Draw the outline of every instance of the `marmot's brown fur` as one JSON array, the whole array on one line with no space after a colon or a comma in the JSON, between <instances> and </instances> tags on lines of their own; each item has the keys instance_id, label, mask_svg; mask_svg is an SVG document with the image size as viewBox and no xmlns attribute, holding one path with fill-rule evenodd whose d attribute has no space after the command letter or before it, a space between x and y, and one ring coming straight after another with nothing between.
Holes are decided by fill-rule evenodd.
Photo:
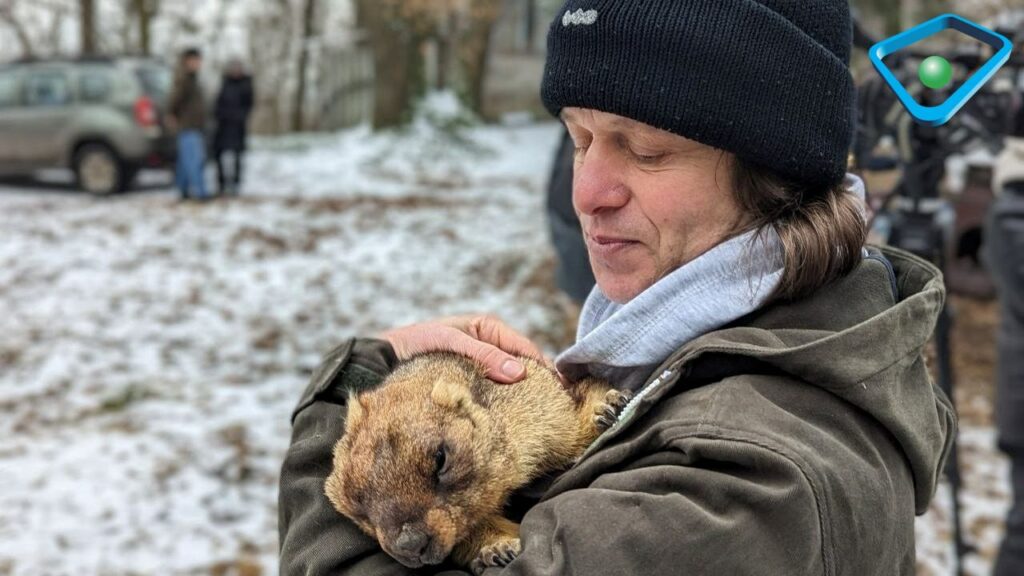
<instances>
[{"instance_id":1,"label":"marmot's brown fur","mask_svg":"<svg viewBox=\"0 0 1024 576\"><path fill-rule=\"evenodd\" d=\"M510 494L541 474L568 468L603 430L610 426L629 397L592 378L565 387L552 370L529 358L521 358L528 372L524 381L509 385L493 383L470 359L444 352L421 355L399 365L378 388L349 399L344 435L334 448L334 466L324 489L333 506L379 542L384 550L408 568L438 563L451 554L454 560L478 573L488 566L502 566L513 560L520 550L517 525L502 516L502 508Z\"/></svg>"}]
</instances>

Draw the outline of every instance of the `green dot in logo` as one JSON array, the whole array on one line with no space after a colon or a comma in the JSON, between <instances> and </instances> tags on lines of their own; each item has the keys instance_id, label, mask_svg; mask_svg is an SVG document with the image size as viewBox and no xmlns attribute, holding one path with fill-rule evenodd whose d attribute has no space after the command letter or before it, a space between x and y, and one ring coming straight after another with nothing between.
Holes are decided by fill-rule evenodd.
<instances>
[{"instance_id":1,"label":"green dot in logo","mask_svg":"<svg viewBox=\"0 0 1024 576\"><path fill-rule=\"evenodd\" d=\"M948 85L952 78L952 66L946 59L940 56L930 56L922 61L919 67L918 73L920 81L929 88L934 89L941 89Z\"/></svg>"}]
</instances>

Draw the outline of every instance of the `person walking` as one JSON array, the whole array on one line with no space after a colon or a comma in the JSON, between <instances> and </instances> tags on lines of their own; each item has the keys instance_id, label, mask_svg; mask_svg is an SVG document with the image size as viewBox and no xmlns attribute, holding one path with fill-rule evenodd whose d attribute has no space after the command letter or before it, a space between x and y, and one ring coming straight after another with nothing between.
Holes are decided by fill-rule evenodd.
<instances>
[{"instance_id":1,"label":"person walking","mask_svg":"<svg viewBox=\"0 0 1024 576\"><path fill-rule=\"evenodd\" d=\"M199 76L202 60L200 51L195 48L189 48L182 52L175 75L174 82L168 101L168 123L171 129L177 131L177 147L176 184L183 200L188 199L193 193L200 201L208 198L204 175L206 148L204 133L206 117L206 107Z\"/></svg>"},{"instance_id":2,"label":"person walking","mask_svg":"<svg viewBox=\"0 0 1024 576\"><path fill-rule=\"evenodd\" d=\"M241 62L233 59L227 67L215 105L214 112L216 127L213 150L217 167L218 194L238 195L241 179L243 155L246 148L247 122L253 106L254 94L251 75L246 74ZM233 160L233 165L230 174L226 173L227 156L229 152Z\"/></svg>"}]
</instances>

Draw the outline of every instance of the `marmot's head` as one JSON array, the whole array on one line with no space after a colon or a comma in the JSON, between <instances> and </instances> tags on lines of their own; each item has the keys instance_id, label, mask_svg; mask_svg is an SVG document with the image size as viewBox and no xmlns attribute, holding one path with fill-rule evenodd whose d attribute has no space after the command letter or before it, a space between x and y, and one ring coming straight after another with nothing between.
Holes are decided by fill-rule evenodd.
<instances>
[{"instance_id":1,"label":"marmot's head","mask_svg":"<svg viewBox=\"0 0 1024 576\"><path fill-rule=\"evenodd\" d=\"M486 409L474 400L470 385L482 377L470 362L454 356L433 354L419 357L399 366L378 389L350 398L344 436L334 448L334 467L324 489L333 506L378 541L384 550L404 565L414 568L441 562L471 530L473 521L500 509L505 495L491 479L501 465L494 457L502 451L500 440L494 438Z\"/></svg>"}]
</instances>

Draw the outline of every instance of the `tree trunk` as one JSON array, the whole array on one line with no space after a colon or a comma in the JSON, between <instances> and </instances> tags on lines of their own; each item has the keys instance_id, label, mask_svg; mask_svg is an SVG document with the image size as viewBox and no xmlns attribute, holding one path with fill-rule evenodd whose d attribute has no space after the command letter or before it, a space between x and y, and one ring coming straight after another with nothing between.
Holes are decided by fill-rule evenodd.
<instances>
[{"instance_id":1,"label":"tree trunk","mask_svg":"<svg viewBox=\"0 0 1024 576\"><path fill-rule=\"evenodd\" d=\"M467 19L467 27L463 34L458 48L460 65L464 81L463 100L473 110L482 115L482 109L487 66L490 52L490 41L493 29L501 8L501 0L475 0L471 2Z\"/></svg>"},{"instance_id":2,"label":"tree trunk","mask_svg":"<svg viewBox=\"0 0 1024 576\"><path fill-rule=\"evenodd\" d=\"M82 55L92 55L96 53L95 14L95 7L94 0L79 0L80 16L81 47L80 51Z\"/></svg>"},{"instance_id":3,"label":"tree trunk","mask_svg":"<svg viewBox=\"0 0 1024 576\"><path fill-rule=\"evenodd\" d=\"M452 65L453 44L458 24L458 18L457 13L453 10L448 13L444 23L437 35L438 42L437 61L437 66L438 74L435 88L441 90L448 88L451 84L450 74Z\"/></svg>"},{"instance_id":4,"label":"tree trunk","mask_svg":"<svg viewBox=\"0 0 1024 576\"><path fill-rule=\"evenodd\" d=\"M316 0L304 0L303 17L298 64L296 72L297 78L297 87L295 103L292 112L291 131L300 131L304 129L305 105L306 98L310 45L312 41Z\"/></svg>"},{"instance_id":5,"label":"tree trunk","mask_svg":"<svg viewBox=\"0 0 1024 576\"><path fill-rule=\"evenodd\" d=\"M159 8L156 0L139 0L141 4L138 15L139 33L139 47L142 55L147 56L151 55L151 23Z\"/></svg>"},{"instance_id":6,"label":"tree trunk","mask_svg":"<svg viewBox=\"0 0 1024 576\"><path fill-rule=\"evenodd\" d=\"M374 33L373 46L375 74L375 96L373 120L373 126L375 130L398 126L408 122L415 101L421 90L424 63L418 40L414 35L409 34L404 37L400 32L390 39L378 32Z\"/></svg>"},{"instance_id":7,"label":"tree trunk","mask_svg":"<svg viewBox=\"0 0 1024 576\"><path fill-rule=\"evenodd\" d=\"M526 53L531 54L535 53L536 42L537 38L537 0L526 0L526 20L525 24L526 46Z\"/></svg>"},{"instance_id":8,"label":"tree trunk","mask_svg":"<svg viewBox=\"0 0 1024 576\"><path fill-rule=\"evenodd\" d=\"M151 25L154 18L159 10L159 5L158 0L132 0L129 7L131 15L135 18L138 29L138 49L140 54L144 56L151 56Z\"/></svg>"},{"instance_id":9,"label":"tree trunk","mask_svg":"<svg viewBox=\"0 0 1024 576\"><path fill-rule=\"evenodd\" d=\"M408 122L414 101L423 91L423 56L420 49L425 34L410 17L401 15L399 3L378 0L357 0L357 20L367 30L374 61L374 105L372 125L375 130L398 126Z\"/></svg>"}]
</instances>

